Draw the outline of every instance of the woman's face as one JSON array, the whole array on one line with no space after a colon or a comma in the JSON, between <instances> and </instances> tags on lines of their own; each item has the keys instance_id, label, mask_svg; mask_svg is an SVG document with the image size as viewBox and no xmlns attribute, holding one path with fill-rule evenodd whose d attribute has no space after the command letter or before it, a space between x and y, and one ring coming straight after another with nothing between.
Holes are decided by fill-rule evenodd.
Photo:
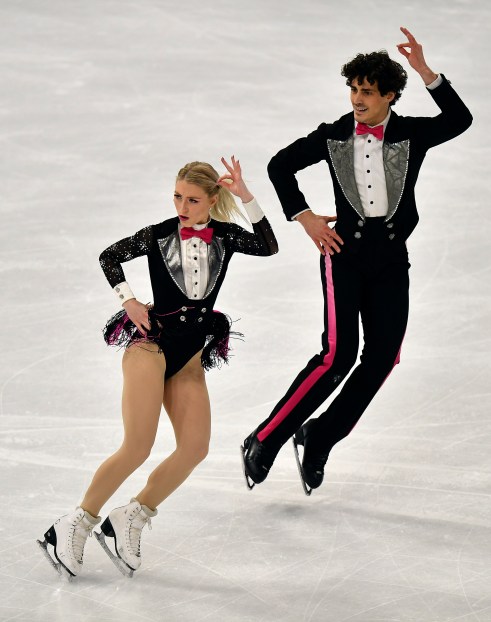
<instances>
[{"instance_id":1,"label":"woman's face","mask_svg":"<svg viewBox=\"0 0 491 622\"><path fill-rule=\"evenodd\" d=\"M187 182L179 179L176 183L174 195L174 202L179 219L184 226L191 227L196 224L206 224L210 218L210 209L216 203L218 196L216 195L210 198L202 188L196 185Z\"/></svg>"}]
</instances>

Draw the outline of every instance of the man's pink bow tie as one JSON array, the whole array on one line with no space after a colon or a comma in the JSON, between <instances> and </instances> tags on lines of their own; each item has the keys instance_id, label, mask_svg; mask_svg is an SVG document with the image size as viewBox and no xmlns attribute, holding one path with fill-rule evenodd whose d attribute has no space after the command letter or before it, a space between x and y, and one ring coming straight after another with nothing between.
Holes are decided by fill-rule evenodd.
<instances>
[{"instance_id":1,"label":"man's pink bow tie","mask_svg":"<svg viewBox=\"0 0 491 622\"><path fill-rule=\"evenodd\" d=\"M371 134L372 135L379 140L383 139L384 130L384 126L380 125L373 127L371 127L363 123L357 123L356 130L357 135Z\"/></svg>"},{"instance_id":2,"label":"man's pink bow tie","mask_svg":"<svg viewBox=\"0 0 491 622\"><path fill-rule=\"evenodd\" d=\"M180 233L182 240L186 240L195 237L201 238L205 243L210 244L212 240L213 232L213 228L209 227L198 230L194 229L191 227L181 227Z\"/></svg>"}]
</instances>

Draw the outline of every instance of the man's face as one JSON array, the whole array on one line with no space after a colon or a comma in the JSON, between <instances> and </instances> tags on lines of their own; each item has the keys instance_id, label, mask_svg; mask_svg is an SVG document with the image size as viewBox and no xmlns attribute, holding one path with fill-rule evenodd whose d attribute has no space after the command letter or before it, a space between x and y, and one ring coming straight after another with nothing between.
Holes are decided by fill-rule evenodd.
<instances>
[{"instance_id":1,"label":"man's face","mask_svg":"<svg viewBox=\"0 0 491 622\"><path fill-rule=\"evenodd\" d=\"M381 123L387 117L390 102L394 99L395 93L391 92L381 95L379 90L377 80L373 85L369 83L365 77L362 84L358 84L358 77L351 82L351 93L350 97L354 112L355 120L370 126L374 126Z\"/></svg>"}]
</instances>

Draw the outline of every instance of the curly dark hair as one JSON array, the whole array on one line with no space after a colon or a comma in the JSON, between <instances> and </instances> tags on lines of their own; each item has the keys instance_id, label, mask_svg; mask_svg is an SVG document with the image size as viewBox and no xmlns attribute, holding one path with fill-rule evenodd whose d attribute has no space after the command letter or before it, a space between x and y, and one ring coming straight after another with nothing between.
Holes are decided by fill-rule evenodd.
<instances>
[{"instance_id":1,"label":"curly dark hair","mask_svg":"<svg viewBox=\"0 0 491 622\"><path fill-rule=\"evenodd\" d=\"M403 67L398 63L390 58L386 50L364 54L360 53L342 67L341 75L346 78L346 85L351 86L353 80L358 78L358 84L362 84L365 77L372 86L377 81L379 91L382 96L390 92L394 92L396 97L389 103L393 106L400 97L407 82L407 74Z\"/></svg>"}]
</instances>

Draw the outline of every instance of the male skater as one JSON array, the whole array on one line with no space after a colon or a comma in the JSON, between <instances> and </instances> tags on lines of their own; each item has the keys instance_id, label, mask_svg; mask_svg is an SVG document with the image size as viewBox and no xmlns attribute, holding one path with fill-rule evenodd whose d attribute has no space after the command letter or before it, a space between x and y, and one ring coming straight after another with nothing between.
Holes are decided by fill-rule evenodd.
<instances>
[{"instance_id":1,"label":"male skater","mask_svg":"<svg viewBox=\"0 0 491 622\"><path fill-rule=\"evenodd\" d=\"M267 418L246 438L242 447L246 480L250 488L265 479L281 446L293 435L294 446L303 445L302 463L297 459L306 495L321 485L326 461L333 446L348 435L398 361L408 317L408 257L405 242L418 222L414 190L419 171L427 150L460 135L471 125L472 115L443 75L435 74L426 63L421 45L407 29L400 28L408 40L396 47L420 76L441 112L437 117L401 117L391 110L406 85L407 75L400 64L390 59L385 51L358 55L341 69L351 93L352 111L331 124L322 123L316 130L281 150L270 162L268 171L287 219L299 221L321 252L321 277L325 303L324 312L325 327L322 337L322 350L311 359ZM295 173L322 160L327 160L333 183L338 218L320 216L312 212L298 186ZM339 394L321 415L304 423L347 376L347 380ZM359 344L359 316L362 320L364 344L360 363L354 370ZM333 230L326 224L334 220L336 224Z\"/></svg>"}]
</instances>

